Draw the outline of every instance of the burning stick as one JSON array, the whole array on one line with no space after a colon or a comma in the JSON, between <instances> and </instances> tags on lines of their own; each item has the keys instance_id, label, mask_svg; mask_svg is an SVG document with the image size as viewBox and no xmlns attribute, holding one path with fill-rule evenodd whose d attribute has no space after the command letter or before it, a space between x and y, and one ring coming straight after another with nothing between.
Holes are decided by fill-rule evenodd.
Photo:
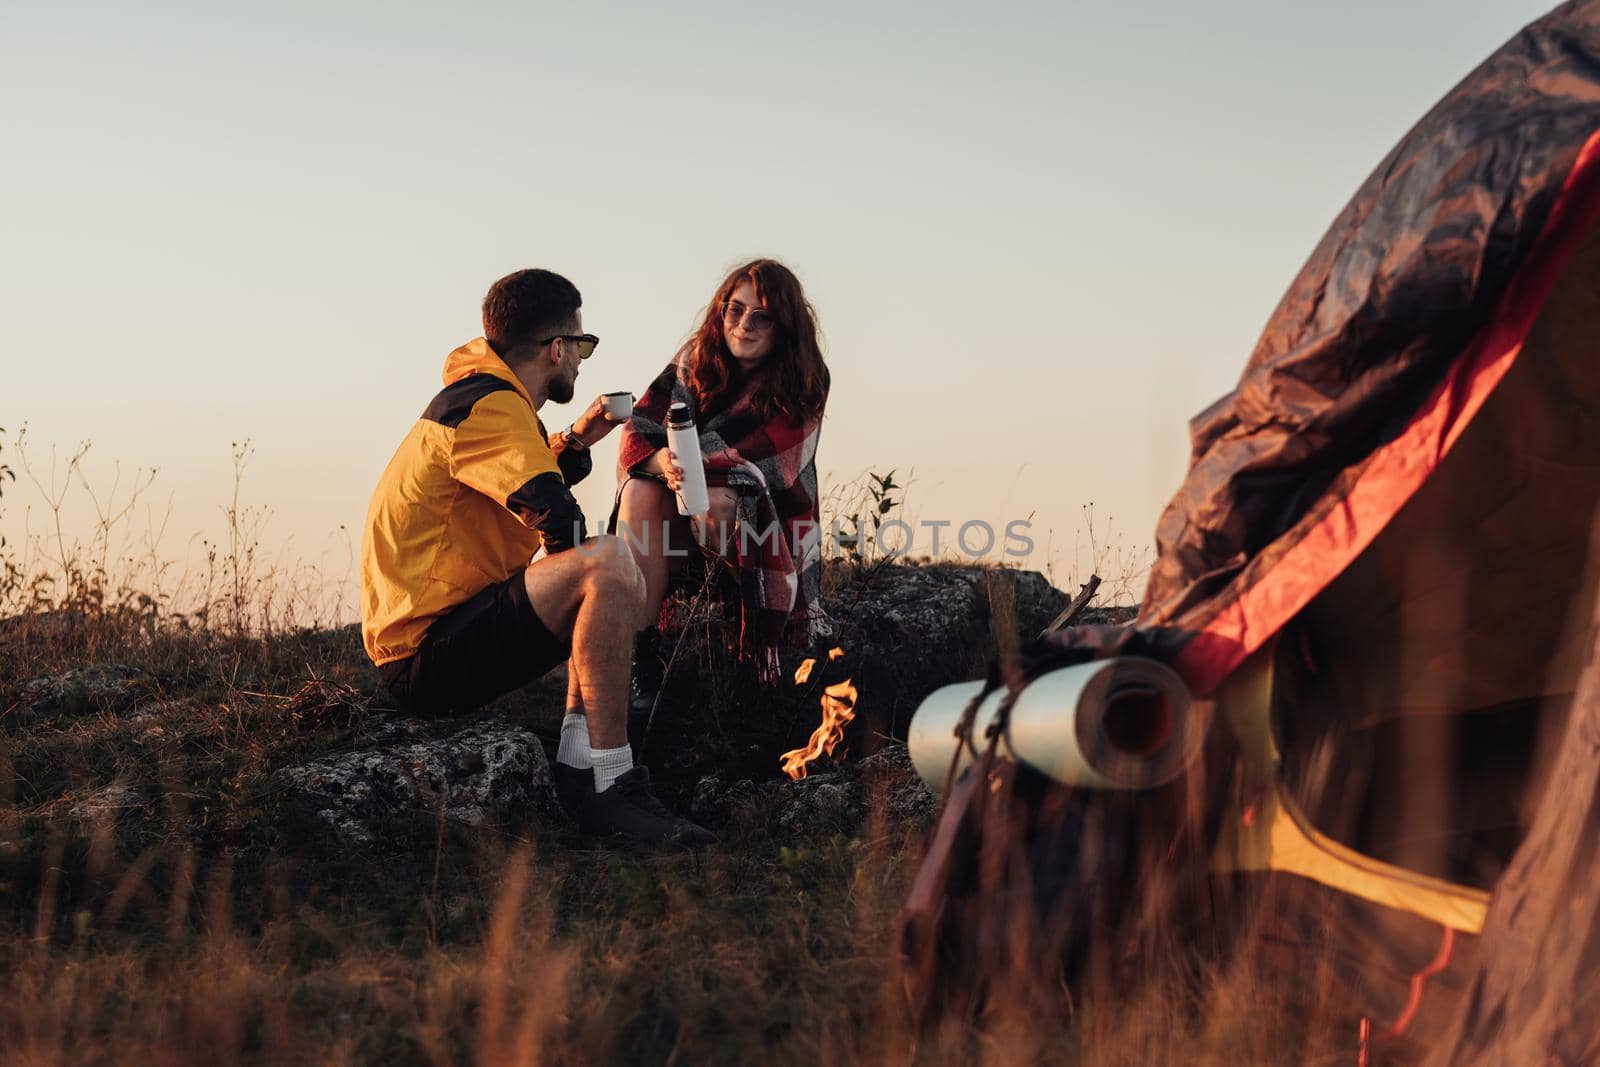
<instances>
[{"instance_id":1,"label":"burning stick","mask_svg":"<svg viewBox=\"0 0 1600 1067\"><path fill-rule=\"evenodd\" d=\"M843 739L845 726L854 719L858 692L848 677L843 681L826 687L821 698L822 721L810 738L806 747L786 752L780 757L783 771L792 781L806 777L808 764L824 754L831 755L838 743ZM795 674L795 685L802 685L808 681L816 664L816 659L808 658L801 663ZM845 655L843 648L835 647L828 654L829 661L836 661Z\"/></svg>"}]
</instances>

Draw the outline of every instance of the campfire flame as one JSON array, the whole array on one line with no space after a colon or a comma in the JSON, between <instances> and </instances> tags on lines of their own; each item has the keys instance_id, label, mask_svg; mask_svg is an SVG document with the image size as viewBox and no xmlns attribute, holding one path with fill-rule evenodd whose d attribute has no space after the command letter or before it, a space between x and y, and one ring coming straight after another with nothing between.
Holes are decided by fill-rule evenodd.
<instances>
[{"instance_id":1,"label":"campfire flame","mask_svg":"<svg viewBox=\"0 0 1600 1067\"><path fill-rule=\"evenodd\" d=\"M821 698L822 720L805 747L787 752L780 756L784 773L793 781L806 777L808 764L824 754L831 755L844 736L844 727L854 719L858 691L848 677L843 681L826 687ZM806 658L795 672L795 685L802 685L808 681L816 665L816 659ZM836 661L845 655L843 648L835 647L828 654L829 662Z\"/></svg>"}]
</instances>

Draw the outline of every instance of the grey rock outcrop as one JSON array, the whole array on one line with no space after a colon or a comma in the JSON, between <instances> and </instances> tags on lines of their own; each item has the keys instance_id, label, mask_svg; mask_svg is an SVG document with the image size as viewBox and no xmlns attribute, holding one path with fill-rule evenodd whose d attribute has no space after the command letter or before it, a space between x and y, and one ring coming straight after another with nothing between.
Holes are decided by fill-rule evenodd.
<instances>
[{"instance_id":1,"label":"grey rock outcrop","mask_svg":"<svg viewBox=\"0 0 1600 1067\"><path fill-rule=\"evenodd\" d=\"M867 820L875 801L882 805L881 815L890 825L920 828L930 825L937 811L938 799L926 789L914 769L903 745L891 745L860 761L831 765L796 781L770 781L759 786L744 778L729 784L715 776L703 776L696 785L690 808L691 817L715 827L764 811L770 813L777 827L787 833L850 832Z\"/></svg>"},{"instance_id":2,"label":"grey rock outcrop","mask_svg":"<svg viewBox=\"0 0 1600 1067\"><path fill-rule=\"evenodd\" d=\"M903 737L906 723L923 698L939 686L983 675L990 659L1003 644L1031 640L1071 599L1037 572L980 567L899 564L859 569L824 595L824 603L837 628L832 640L812 649L783 648L780 657L780 684L774 688L743 686L730 680L737 672L714 634L699 626L666 635L675 653L671 688L680 704L720 703L735 708L761 708L754 727L763 751L775 744L801 744L814 724L820 686L801 689L787 683L804 658L824 656L830 644L845 648L847 660L815 675L824 685L852 675L863 691L858 723L850 729L855 738ZM552 733L559 727L566 683L563 667L523 689L500 698L485 710L496 717L523 721ZM849 746L858 755L868 755L878 747L876 742Z\"/></svg>"},{"instance_id":3,"label":"grey rock outcrop","mask_svg":"<svg viewBox=\"0 0 1600 1067\"><path fill-rule=\"evenodd\" d=\"M844 625L840 637L864 639L875 653L913 655L956 642L969 642L990 632L1013 630L1024 640L1033 636L1067 603L1068 597L1037 572L943 565L889 567L875 573L869 567L826 599L830 612Z\"/></svg>"},{"instance_id":4,"label":"grey rock outcrop","mask_svg":"<svg viewBox=\"0 0 1600 1067\"><path fill-rule=\"evenodd\" d=\"M33 718L87 713L91 711L122 712L153 699L159 684L154 676L136 667L112 663L100 663L76 667L58 674L41 676L22 682L23 712Z\"/></svg>"},{"instance_id":5,"label":"grey rock outcrop","mask_svg":"<svg viewBox=\"0 0 1600 1067\"><path fill-rule=\"evenodd\" d=\"M69 807L69 815L86 823L105 818L114 818L123 812L147 807L151 801L141 789L122 783L114 783L78 800Z\"/></svg>"},{"instance_id":6,"label":"grey rock outcrop","mask_svg":"<svg viewBox=\"0 0 1600 1067\"><path fill-rule=\"evenodd\" d=\"M850 730L859 741L850 747L859 755L869 754L877 749L876 738L903 738L911 715L927 695L944 684L982 676L996 651L1030 641L1070 600L1037 572L938 564L865 569L826 598L827 607L839 626L837 641L849 657L844 665L862 691L857 723ZM791 673L801 656L785 655L784 666Z\"/></svg>"},{"instance_id":7,"label":"grey rock outcrop","mask_svg":"<svg viewBox=\"0 0 1600 1067\"><path fill-rule=\"evenodd\" d=\"M442 807L444 818L471 826L549 817L559 812L544 751L536 735L519 727L491 721L478 722L445 737L420 740L421 724L403 721L384 724L376 746L324 758L278 772L297 800L307 804L342 840L354 845L372 845L382 837L383 827L401 813L437 815Z\"/></svg>"},{"instance_id":8,"label":"grey rock outcrop","mask_svg":"<svg viewBox=\"0 0 1600 1067\"><path fill-rule=\"evenodd\" d=\"M1068 597L1035 572L941 565L868 567L846 576L825 597L844 656L829 660L826 648L784 651L780 684L766 688L728 655L713 625L688 628L674 672L674 708L654 724L649 740L634 756L650 766L664 801L711 825L773 818L786 833L857 827L877 807L892 824L929 820L936 805L910 767L899 740L920 700L939 686L982 675L995 651L1028 641L1066 605ZM405 812L435 814L442 802L446 818L470 824L559 816L537 732L552 738L561 719L565 687L558 671L482 709L474 724L439 737L443 724L423 724L386 713L380 696L359 720L359 749L278 772L293 794L348 843L370 846ZM807 779L792 783L779 777L778 753L803 745L819 720L822 689L849 678L858 689L856 715L831 760L821 760ZM804 686L788 681L807 654L819 662Z\"/></svg>"}]
</instances>

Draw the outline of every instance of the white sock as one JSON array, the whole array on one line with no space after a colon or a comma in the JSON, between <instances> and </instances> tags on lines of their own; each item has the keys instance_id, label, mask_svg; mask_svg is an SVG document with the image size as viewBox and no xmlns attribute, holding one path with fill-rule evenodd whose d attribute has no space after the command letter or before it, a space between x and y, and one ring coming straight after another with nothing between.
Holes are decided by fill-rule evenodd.
<instances>
[{"instance_id":1,"label":"white sock","mask_svg":"<svg viewBox=\"0 0 1600 1067\"><path fill-rule=\"evenodd\" d=\"M586 715L568 710L561 724L560 740L557 755L557 762L570 767L587 770L593 766Z\"/></svg>"},{"instance_id":2,"label":"white sock","mask_svg":"<svg viewBox=\"0 0 1600 1067\"><path fill-rule=\"evenodd\" d=\"M606 791L620 777L633 769L633 759L630 746L626 744L620 747L609 749L591 749L591 755L597 793Z\"/></svg>"}]
</instances>

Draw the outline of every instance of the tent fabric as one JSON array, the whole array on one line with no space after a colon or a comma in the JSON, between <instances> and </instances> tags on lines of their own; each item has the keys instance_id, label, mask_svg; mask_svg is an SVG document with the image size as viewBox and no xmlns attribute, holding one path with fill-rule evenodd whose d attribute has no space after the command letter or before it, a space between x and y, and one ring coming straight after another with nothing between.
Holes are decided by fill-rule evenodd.
<instances>
[{"instance_id":1,"label":"tent fabric","mask_svg":"<svg viewBox=\"0 0 1600 1067\"><path fill-rule=\"evenodd\" d=\"M1322 702L1327 709L1318 718L1338 717L1358 728L1347 708L1374 717L1422 716L1491 708L1573 692L1593 644L1586 594L1594 518L1600 502L1600 231L1589 229L1517 349L1497 358L1463 362L1474 384L1457 395L1483 400L1469 421L1454 419L1449 453L1367 547L1297 615L1292 632L1297 661L1314 663L1296 703L1305 711Z\"/></svg>"},{"instance_id":2,"label":"tent fabric","mask_svg":"<svg viewBox=\"0 0 1600 1067\"><path fill-rule=\"evenodd\" d=\"M1169 660L1198 694L1208 694L1252 653L1266 644L1349 567L1432 477L1519 358L1527 338L1600 209L1600 0L1565 4L1523 30L1458 85L1383 160L1334 222L1269 319L1235 390L1192 421L1190 471L1157 525L1157 555L1133 629L1076 628L1052 635L1038 652L1055 659L1141 652Z\"/></svg>"},{"instance_id":3,"label":"tent fabric","mask_svg":"<svg viewBox=\"0 0 1600 1067\"><path fill-rule=\"evenodd\" d=\"M1497 343L1459 365L1472 385L1442 391L1462 405L1482 401L1469 421L1458 418L1448 452L1372 542L1285 627L1274 658L1273 707L1285 783L1316 828L1364 854L1420 873L1489 889L1517 847L1582 668L1594 651L1595 521L1600 493L1600 230L1591 226L1561 272L1511 359L1485 353L1513 351ZM1441 421L1432 417L1413 420L1413 428ZM1529 267L1518 281L1544 275Z\"/></svg>"}]
</instances>

